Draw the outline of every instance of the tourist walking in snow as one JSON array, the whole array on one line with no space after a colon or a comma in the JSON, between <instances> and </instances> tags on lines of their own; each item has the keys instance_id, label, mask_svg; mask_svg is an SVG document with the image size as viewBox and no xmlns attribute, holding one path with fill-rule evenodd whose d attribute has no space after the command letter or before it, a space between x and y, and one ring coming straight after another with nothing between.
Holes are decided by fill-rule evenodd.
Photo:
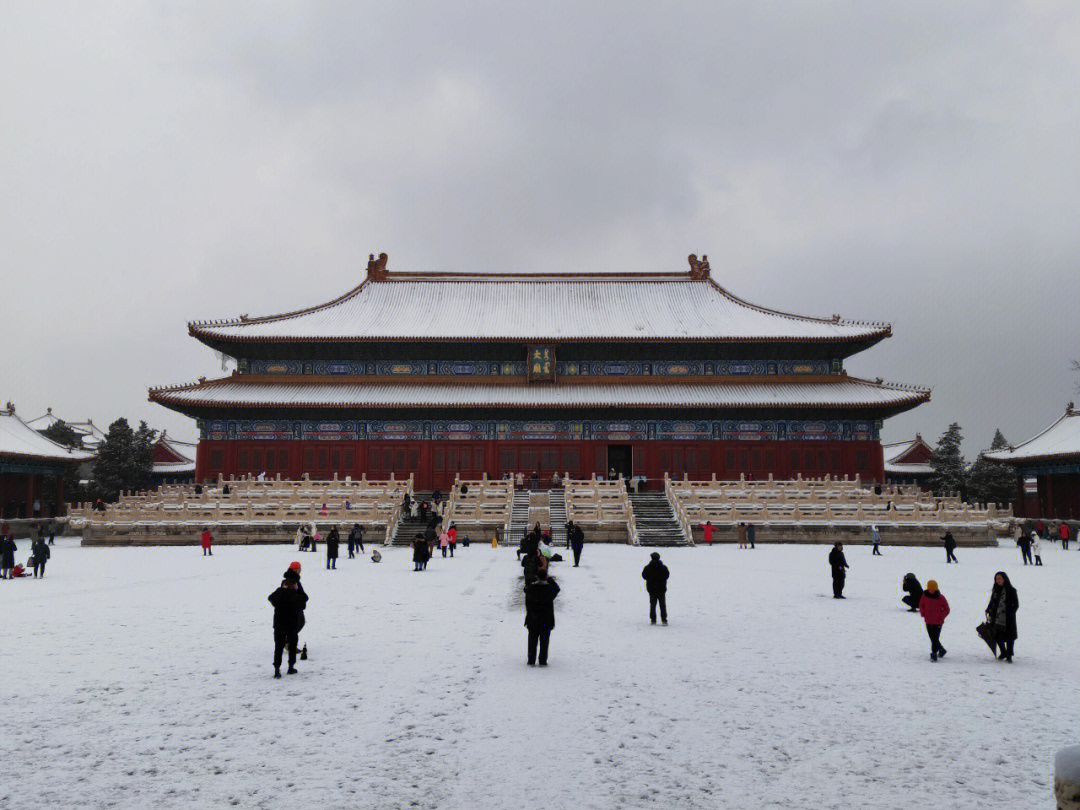
<instances>
[{"instance_id":1,"label":"tourist walking in snow","mask_svg":"<svg viewBox=\"0 0 1080 810\"><path fill-rule=\"evenodd\" d=\"M950 531L946 531L945 535L942 538L944 547L946 551L946 565L950 562L959 562L955 555L956 542Z\"/></svg>"},{"instance_id":2,"label":"tourist walking in snow","mask_svg":"<svg viewBox=\"0 0 1080 810\"><path fill-rule=\"evenodd\" d=\"M212 556L212 549L213 537L208 527L206 527L201 534L200 543L202 550L203 556Z\"/></svg>"},{"instance_id":3,"label":"tourist walking in snow","mask_svg":"<svg viewBox=\"0 0 1080 810\"><path fill-rule=\"evenodd\" d=\"M841 543L836 543L830 553L828 559L829 564L831 568L833 587L833 596L837 599L844 599L843 593L846 577L846 571L849 567L846 560Z\"/></svg>"},{"instance_id":4,"label":"tourist walking in snow","mask_svg":"<svg viewBox=\"0 0 1080 810\"><path fill-rule=\"evenodd\" d=\"M939 657L944 657L948 651L941 645L940 638L943 624L950 611L948 602L940 592L936 580L930 579L920 601L919 611L926 624L927 631L931 642L931 661L936 662Z\"/></svg>"},{"instance_id":5,"label":"tourist walking in snow","mask_svg":"<svg viewBox=\"0 0 1080 810\"><path fill-rule=\"evenodd\" d=\"M350 551L349 556L353 559L353 550L359 553L364 553L363 534L363 527L358 523L354 523L349 535Z\"/></svg>"},{"instance_id":6,"label":"tourist walking in snow","mask_svg":"<svg viewBox=\"0 0 1080 810\"><path fill-rule=\"evenodd\" d=\"M660 553L652 552L650 562L643 568L642 577L645 581L650 603L650 622L655 626L657 619L656 609L659 604L661 621L667 626L666 592L669 575L669 569L661 562Z\"/></svg>"},{"instance_id":7,"label":"tourist walking in snow","mask_svg":"<svg viewBox=\"0 0 1080 810\"><path fill-rule=\"evenodd\" d=\"M986 618L993 628L995 645L999 659L1011 663L1013 658L1015 641L1018 637L1016 615L1019 605L1017 592L1004 571L995 573L994 584L986 611Z\"/></svg>"},{"instance_id":8,"label":"tourist walking in snow","mask_svg":"<svg viewBox=\"0 0 1080 810\"><path fill-rule=\"evenodd\" d=\"M45 571L45 564L51 555L51 551L47 543L43 538L39 537L31 546L31 552L33 559L33 575L35 578L39 577L44 577Z\"/></svg>"},{"instance_id":9,"label":"tourist walking in snow","mask_svg":"<svg viewBox=\"0 0 1080 810\"><path fill-rule=\"evenodd\" d=\"M907 595L900 600L909 606L909 612L917 612L919 607L924 590L916 576L912 573L909 573L904 576L902 583L902 589Z\"/></svg>"},{"instance_id":10,"label":"tourist walking in snow","mask_svg":"<svg viewBox=\"0 0 1080 810\"><path fill-rule=\"evenodd\" d=\"M879 548L881 540L880 531L876 525L871 526L873 548L872 551L872 555L882 556Z\"/></svg>"},{"instance_id":11,"label":"tourist walking in snow","mask_svg":"<svg viewBox=\"0 0 1080 810\"><path fill-rule=\"evenodd\" d=\"M326 542L326 566L328 570L332 569L336 569L336 562L339 555L340 536L338 528L335 525L328 534Z\"/></svg>"},{"instance_id":12,"label":"tourist walking in snow","mask_svg":"<svg viewBox=\"0 0 1080 810\"><path fill-rule=\"evenodd\" d=\"M410 514L412 506L412 499L410 493L407 491L405 491L403 497L402 506L402 510L404 514Z\"/></svg>"},{"instance_id":13,"label":"tourist walking in snow","mask_svg":"<svg viewBox=\"0 0 1080 810\"><path fill-rule=\"evenodd\" d=\"M274 608L274 617L273 622L275 649L274 654L274 678L280 678L283 652L288 647L288 674L295 674L300 623L308 598L300 586L298 578L284 577L280 586L267 598Z\"/></svg>"},{"instance_id":14,"label":"tourist walking in snow","mask_svg":"<svg viewBox=\"0 0 1080 810\"><path fill-rule=\"evenodd\" d=\"M546 566L538 571L537 577L524 585L526 613L524 624L528 631L527 663L530 667L537 663L541 666L547 666L549 649L550 634L555 625L553 603L560 590L554 578L547 576Z\"/></svg>"},{"instance_id":15,"label":"tourist walking in snow","mask_svg":"<svg viewBox=\"0 0 1080 810\"><path fill-rule=\"evenodd\" d=\"M10 579L15 565L15 556L17 549L17 545L12 534L10 532L0 538L0 578L6 579Z\"/></svg>"},{"instance_id":16,"label":"tourist walking in snow","mask_svg":"<svg viewBox=\"0 0 1080 810\"><path fill-rule=\"evenodd\" d=\"M456 524L452 522L447 532L449 543L448 547L449 549L449 556L453 559L455 550L457 543L457 531Z\"/></svg>"},{"instance_id":17,"label":"tourist walking in snow","mask_svg":"<svg viewBox=\"0 0 1080 810\"><path fill-rule=\"evenodd\" d=\"M740 549L745 549L747 546L747 534L746 523L740 522L737 527L738 547Z\"/></svg>"},{"instance_id":18,"label":"tourist walking in snow","mask_svg":"<svg viewBox=\"0 0 1080 810\"><path fill-rule=\"evenodd\" d=\"M416 533L413 542L413 551L414 573L423 570L426 564L428 549L428 545L424 535L420 533Z\"/></svg>"},{"instance_id":19,"label":"tourist walking in snow","mask_svg":"<svg viewBox=\"0 0 1080 810\"><path fill-rule=\"evenodd\" d=\"M584 542L584 532L580 526L574 524L573 529L573 535L569 540L573 555L573 567L579 567L580 560Z\"/></svg>"},{"instance_id":20,"label":"tourist walking in snow","mask_svg":"<svg viewBox=\"0 0 1080 810\"><path fill-rule=\"evenodd\" d=\"M438 544L441 551L441 554L444 559L447 557L450 543L448 531L442 530L438 536Z\"/></svg>"},{"instance_id":21,"label":"tourist walking in snow","mask_svg":"<svg viewBox=\"0 0 1080 810\"><path fill-rule=\"evenodd\" d=\"M1061 521L1058 531L1062 549L1067 551L1070 540L1070 527L1065 521Z\"/></svg>"},{"instance_id":22,"label":"tourist walking in snow","mask_svg":"<svg viewBox=\"0 0 1080 810\"><path fill-rule=\"evenodd\" d=\"M755 547L756 530L754 524L750 523L746 523L746 536L749 549L754 549Z\"/></svg>"},{"instance_id":23,"label":"tourist walking in snow","mask_svg":"<svg viewBox=\"0 0 1080 810\"><path fill-rule=\"evenodd\" d=\"M1038 534L1033 534L1031 541L1031 551L1034 556L1034 563L1037 567L1043 565L1041 557L1042 543Z\"/></svg>"},{"instance_id":24,"label":"tourist walking in snow","mask_svg":"<svg viewBox=\"0 0 1080 810\"><path fill-rule=\"evenodd\" d=\"M1022 555L1022 561L1025 566L1031 564L1032 560L1032 539L1036 536L1034 532L1030 535L1022 534L1017 543Z\"/></svg>"}]
</instances>

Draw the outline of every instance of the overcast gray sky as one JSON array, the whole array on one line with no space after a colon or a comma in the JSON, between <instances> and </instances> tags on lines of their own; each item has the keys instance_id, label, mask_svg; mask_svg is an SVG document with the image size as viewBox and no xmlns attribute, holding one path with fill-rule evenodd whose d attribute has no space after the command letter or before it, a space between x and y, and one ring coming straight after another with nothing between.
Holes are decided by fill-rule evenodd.
<instances>
[{"instance_id":1,"label":"overcast gray sky","mask_svg":"<svg viewBox=\"0 0 1080 810\"><path fill-rule=\"evenodd\" d=\"M688 252L708 253L718 282L753 302L807 314L891 321L895 336L848 363L853 373L934 387L932 402L886 423L885 438L936 437L951 420L962 422L970 453L987 444L996 426L1018 442L1056 418L1080 381L1067 370L1080 339L1080 2L1063 2L637 3L60 3L3 1L0 31L0 329L0 398L14 400L25 419L45 411L105 425L120 414L193 438L193 422L146 401L146 387L221 373L214 355L185 334L188 319L271 313L332 299L361 280L368 253L386 251L394 270L685 270Z\"/></svg>"}]
</instances>

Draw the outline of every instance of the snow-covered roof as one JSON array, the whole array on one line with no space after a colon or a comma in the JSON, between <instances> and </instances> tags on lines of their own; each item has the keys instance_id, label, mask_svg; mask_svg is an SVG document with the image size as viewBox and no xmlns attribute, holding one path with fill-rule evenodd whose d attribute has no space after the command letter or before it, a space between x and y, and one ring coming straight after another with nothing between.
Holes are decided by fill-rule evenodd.
<instances>
[{"instance_id":1,"label":"snow-covered roof","mask_svg":"<svg viewBox=\"0 0 1080 810\"><path fill-rule=\"evenodd\" d=\"M922 438L920 433L913 439L889 443L883 443L884 472L900 475L929 475L935 472L928 462L903 462L903 458L913 451L921 447L927 451L931 450Z\"/></svg>"},{"instance_id":2,"label":"snow-covered roof","mask_svg":"<svg viewBox=\"0 0 1080 810\"><path fill-rule=\"evenodd\" d=\"M930 475L934 473L934 469L931 465L922 463L895 463L887 461L884 464L884 472L899 475Z\"/></svg>"},{"instance_id":3,"label":"snow-covered roof","mask_svg":"<svg viewBox=\"0 0 1080 810\"><path fill-rule=\"evenodd\" d=\"M833 381L737 382L677 382L661 384L649 382L595 382L547 384L476 382L433 383L385 381L252 381L241 375L189 385L151 389L150 400L174 407L227 406L244 407L275 406L340 408L373 407L535 407L716 407L911 407L929 399L928 390L868 381L839 375Z\"/></svg>"},{"instance_id":4,"label":"snow-covered roof","mask_svg":"<svg viewBox=\"0 0 1080 810\"><path fill-rule=\"evenodd\" d=\"M10 409L2 409L0 413L0 456L8 456L61 461L81 461L93 458L93 454L85 451L69 449L43 436L22 420Z\"/></svg>"},{"instance_id":5,"label":"snow-covered roof","mask_svg":"<svg viewBox=\"0 0 1080 810\"><path fill-rule=\"evenodd\" d=\"M62 421L52 413L51 406L44 415L25 422L28 426L37 431L43 431Z\"/></svg>"},{"instance_id":6,"label":"snow-covered roof","mask_svg":"<svg viewBox=\"0 0 1080 810\"><path fill-rule=\"evenodd\" d=\"M1032 438L1014 447L996 451L983 452L984 457L993 460L1015 463L1065 457L1080 456L1080 412L1075 409L1073 403L1069 403L1064 414L1056 421Z\"/></svg>"},{"instance_id":7,"label":"snow-covered roof","mask_svg":"<svg viewBox=\"0 0 1080 810\"><path fill-rule=\"evenodd\" d=\"M753 306L728 292L703 273L459 274L372 273L370 264L367 278L357 287L329 303L281 315L189 324L190 334L206 341L357 341L384 340L447 341L477 340L564 341L712 341L741 342L878 340L891 334L890 325L805 317Z\"/></svg>"},{"instance_id":8,"label":"snow-covered roof","mask_svg":"<svg viewBox=\"0 0 1080 810\"><path fill-rule=\"evenodd\" d=\"M177 464L182 460L185 462L193 462L194 452L197 445L191 442L185 442L168 436L166 431L162 431L156 443L163 445L170 452L178 458ZM164 463L174 463L172 462L161 462Z\"/></svg>"},{"instance_id":9,"label":"snow-covered roof","mask_svg":"<svg viewBox=\"0 0 1080 810\"><path fill-rule=\"evenodd\" d=\"M156 474L171 474L194 473L195 469L195 461L187 461L185 462L157 462L152 465L152 471Z\"/></svg>"}]
</instances>

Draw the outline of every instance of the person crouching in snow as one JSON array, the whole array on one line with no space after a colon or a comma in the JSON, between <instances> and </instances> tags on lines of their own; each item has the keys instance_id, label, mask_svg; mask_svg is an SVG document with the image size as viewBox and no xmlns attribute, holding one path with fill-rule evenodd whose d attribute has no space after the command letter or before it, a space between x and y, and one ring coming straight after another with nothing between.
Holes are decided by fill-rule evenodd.
<instances>
[{"instance_id":1,"label":"person crouching in snow","mask_svg":"<svg viewBox=\"0 0 1080 810\"><path fill-rule=\"evenodd\" d=\"M201 545L203 552L203 556L212 556L212 547L213 537L209 529L210 528L205 528L201 535Z\"/></svg>"},{"instance_id":2,"label":"person crouching in snow","mask_svg":"<svg viewBox=\"0 0 1080 810\"><path fill-rule=\"evenodd\" d=\"M950 610L948 602L940 592L936 581L932 579L928 581L919 604L919 611L924 620L931 643L931 661L936 662L939 657L945 657L947 650L941 645L940 636L945 618L949 615Z\"/></svg>"},{"instance_id":3,"label":"person crouching in snow","mask_svg":"<svg viewBox=\"0 0 1080 810\"><path fill-rule=\"evenodd\" d=\"M904 576L902 583L902 590L908 594L900 600L909 606L909 612L917 612L924 592L923 588L916 576L912 573L909 573Z\"/></svg>"},{"instance_id":4,"label":"person crouching in snow","mask_svg":"<svg viewBox=\"0 0 1080 810\"><path fill-rule=\"evenodd\" d=\"M274 606L274 617L273 624L275 645L274 660L274 678L281 678L281 667L284 649L288 647L289 662L288 675L297 673L295 666L297 656L298 636L301 620L308 598L301 588L298 575L294 577L283 577L281 584L267 599Z\"/></svg>"}]
</instances>

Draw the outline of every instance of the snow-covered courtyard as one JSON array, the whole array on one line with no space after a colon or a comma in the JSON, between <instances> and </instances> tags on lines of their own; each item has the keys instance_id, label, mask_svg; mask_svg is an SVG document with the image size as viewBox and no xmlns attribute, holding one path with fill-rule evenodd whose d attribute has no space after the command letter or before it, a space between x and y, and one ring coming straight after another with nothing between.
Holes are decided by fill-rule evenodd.
<instances>
[{"instance_id":1,"label":"snow-covered courtyard","mask_svg":"<svg viewBox=\"0 0 1080 810\"><path fill-rule=\"evenodd\" d=\"M0 696L2 702L0 808L412 807L431 808L898 808L1052 808L1052 760L1057 749L1080 742L1080 552L1048 547L1043 568L1022 567L1014 548L959 550L960 564L946 567L940 549L849 548L848 600L832 600L825 546L660 549L671 572L668 627L650 626L641 574L648 549L586 545L581 568L553 564L561 589L548 669L526 667L520 573L513 550L475 546L413 574L408 549L387 549L382 563L341 558L337 572L322 569L323 557L284 547L218 547L209 559L196 548L84 548L60 539L44 580L0 581ZM273 681L270 593L292 559L301 559L310 602L303 634L311 655L296 675ZM998 663L975 633L998 569L1008 570L1020 596L1015 664ZM942 637L949 656L932 664L924 625L898 602L899 581L906 571L937 580L953 608Z\"/></svg>"}]
</instances>

